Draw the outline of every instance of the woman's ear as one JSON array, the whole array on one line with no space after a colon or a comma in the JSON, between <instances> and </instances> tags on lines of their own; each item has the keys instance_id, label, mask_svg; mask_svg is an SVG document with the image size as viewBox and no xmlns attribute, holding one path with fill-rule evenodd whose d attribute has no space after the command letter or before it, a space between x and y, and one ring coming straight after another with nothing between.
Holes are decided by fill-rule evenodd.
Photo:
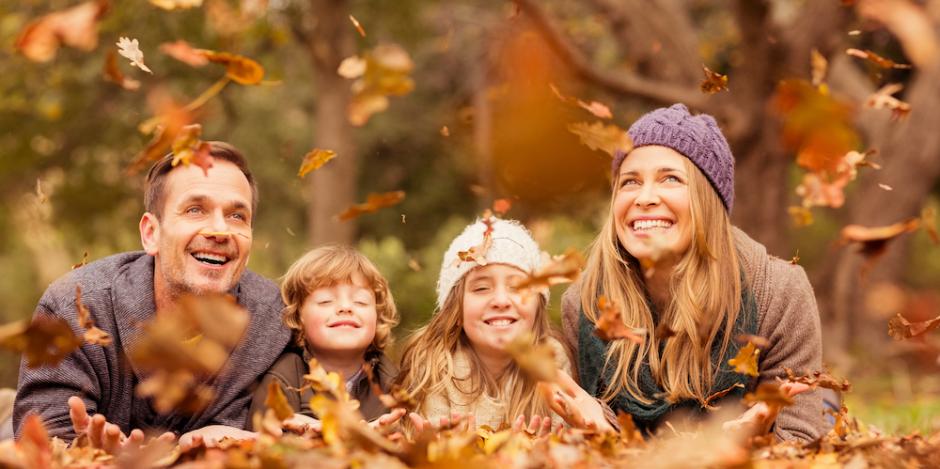
<instances>
[{"instance_id":1,"label":"woman's ear","mask_svg":"<svg viewBox=\"0 0 940 469\"><path fill-rule=\"evenodd\" d=\"M142 217L139 223L139 229L142 245L145 252L149 255L153 256L157 254L158 250L160 234L160 223L156 216L149 212L145 212Z\"/></svg>"}]
</instances>

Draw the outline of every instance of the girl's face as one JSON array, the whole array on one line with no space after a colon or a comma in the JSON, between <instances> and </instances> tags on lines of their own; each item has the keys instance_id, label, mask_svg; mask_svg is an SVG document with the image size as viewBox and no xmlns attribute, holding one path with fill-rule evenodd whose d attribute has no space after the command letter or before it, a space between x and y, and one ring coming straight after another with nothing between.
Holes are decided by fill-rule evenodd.
<instances>
[{"instance_id":1,"label":"girl's face","mask_svg":"<svg viewBox=\"0 0 940 469\"><path fill-rule=\"evenodd\" d=\"M308 295L301 308L301 315L307 346L315 355L362 355L372 342L375 336L377 316L375 295L364 277L356 272L349 281L339 282L331 286L317 288Z\"/></svg>"},{"instance_id":2,"label":"girl's face","mask_svg":"<svg viewBox=\"0 0 940 469\"><path fill-rule=\"evenodd\" d=\"M467 273L463 298L463 328L472 346L478 353L490 356L499 356L506 355L505 346L521 332L533 330L538 310L539 301L537 293L522 294L512 287L527 275L518 268L503 264L490 264L475 268Z\"/></svg>"},{"instance_id":3,"label":"girl's face","mask_svg":"<svg viewBox=\"0 0 940 469\"><path fill-rule=\"evenodd\" d=\"M666 251L676 254L683 254L691 244L691 220L689 180L684 156L670 148L659 146L644 146L635 149L628 154L621 166L613 206L613 213L616 231L620 244L636 259L652 259Z\"/></svg>"}]
</instances>

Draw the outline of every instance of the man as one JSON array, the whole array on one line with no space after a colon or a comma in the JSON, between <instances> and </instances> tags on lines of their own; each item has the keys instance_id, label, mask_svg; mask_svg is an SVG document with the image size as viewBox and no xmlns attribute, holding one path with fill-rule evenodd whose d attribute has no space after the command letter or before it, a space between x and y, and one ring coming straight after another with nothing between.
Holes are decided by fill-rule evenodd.
<instances>
[{"instance_id":1,"label":"man","mask_svg":"<svg viewBox=\"0 0 940 469\"><path fill-rule=\"evenodd\" d=\"M117 254L79 268L52 283L43 295L35 312L65 318L76 332L80 332L75 307L75 286L81 286L83 304L90 310L95 324L113 337L112 346L84 345L65 359L59 366L30 369L22 361L14 411L14 426L18 436L25 417L31 412L40 415L51 435L69 439L84 431L93 445L112 450L144 440L143 430L166 430L170 438L190 431L213 440L212 428L244 428L251 396L248 388L272 365L290 338L280 319L282 304L276 284L245 269L252 240L252 224L259 197L245 158L231 144L210 142L213 165L206 172L194 165L173 166L171 154L156 163L148 173L145 191L145 211L138 225L144 251ZM142 324L173 305L183 294L231 293L250 314L250 322L241 341L231 354L224 370L214 381L215 399L197 415L157 414L149 400L135 396L135 388L142 378L127 354L140 333Z\"/></svg>"}]
</instances>

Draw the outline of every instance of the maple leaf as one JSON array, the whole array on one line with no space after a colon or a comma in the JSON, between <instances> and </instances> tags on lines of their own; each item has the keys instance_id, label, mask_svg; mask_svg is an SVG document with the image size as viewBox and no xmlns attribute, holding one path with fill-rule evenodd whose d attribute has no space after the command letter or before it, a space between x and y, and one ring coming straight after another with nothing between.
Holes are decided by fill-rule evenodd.
<instances>
[{"instance_id":1,"label":"maple leaf","mask_svg":"<svg viewBox=\"0 0 940 469\"><path fill-rule=\"evenodd\" d=\"M203 0L149 0L150 3L155 6L169 11L179 9L188 9L202 6Z\"/></svg>"},{"instance_id":2,"label":"maple leaf","mask_svg":"<svg viewBox=\"0 0 940 469\"><path fill-rule=\"evenodd\" d=\"M304 157L297 175L302 178L307 174L318 169L331 160L336 157L336 153L331 150L325 150L317 148L307 153Z\"/></svg>"},{"instance_id":3,"label":"maple leaf","mask_svg":"<svg viewBox=\"0 0 940 469\"><path fill-rule=\"evenodd\" d=\"M139 89L140 85L140 82L125 76L118 66L115 52L111 49L107 54L103 70L105 79L116 84L124 89L133 91Z\"/></svg>"},{"instance_id":4,"label":"maple leaf","mask_svg":"<svg viewBox=\"0 0 940 469\"><path fill-rule=\"evenodd\" d=\"M64 45L85 51L90 51L96 48L98 40L98 22L108 9L109 5L108 0L98 0L85 2L70 8L61 11L48 14L29 23L19 34L15 43L15 48L30 60L38 62L48 62L54 58L59 47Z\"/></svg>"},{"instance_id":5,"label":"maple leaf","mask_svg":"<svg viewBox=\"0 0 940 469\"><path fill-rule=\"evenodd\" d=\"M902 340L920 336L924 334L940 327L940 316L929 320L911 323L898 312L894 317L889 320L888 327L889 335L896 340Z\"/></svg>"},{"instance_id":6,"label":"maple leaf","mask_svg":"<svg viewBox=\"0 0 940 469\"><path fill-rule=\"evenodd\" d=\"M555 96L564 103L580 107L588 111L596 117L603 119L612 119L613 115L608 106L598 101L594 101L586 102L574 97L568 97L561 93L555 85L550 83L549 85Z\"/></svg>"},{"instance_id":7,"label":"maple leaf","mask_svg":"<svg viewBox=\"0 0 940 469\"><path fill-rule=\"evenodd\" d=\"M906 118L909 114L911 110L911 105L892 96L894 94L900 92L903 88L902 84L895 83L886 85L881 88L866 99L865 106L874 109L888 109L892 111L892 118L896 120Z\"/></svg>"},{"instance_id":8,"label":"maple leaf","mask_svg":"<svg viewBox=\"0 0 940 469\"><path fill-rule=\"evenodd\" d=\"M118 48L118 53L122 56L130 60L131 65L139 68L148 73L153 73L143 62L144 54L139 48L139 44L137 39L130 39L126 37L120 37L118 42L116 44Z\"/></svg>"},{"instance_id":9,"label":"maple leaf","mask_svg":"<svg viewBox=\"0 0 940 469\"><path fill-rule=\"evenodd\" d=\"M822 371L815 371L810 375L802 376L798 376L794 374L793 370L785 367L784 370L787 376L787 382L806 384L814 388L820 387L830 389L841 392L849 392L851 389L851 385L847 379L838 380L830 374Z\"/></svg>"},{"instance_id":10,"label":"maple leaf","mask_svg":"<svg viewBox=\"0 0 940 469\"><path fill-rule=\"evenodd\" d=\"M754 343L749 341L745 346L740 349L735 357L728 360L728 364L733 367L735 372L755 377L759 376L758 369L758 362L757 362L760 351L755 345Z\"/></svg>"},{"instance_id":11,"label":"maple leaf","mask_svg":"<svg viewBox=\"0 0 940 469\"><path fill-rule=\"evenodd\" d=\"M178 40L171 43L164 43L159 46L159 50L170 57L194 67L201 67L209 63L208 58L197 49L193 48L190 44L182 40Z\"/></svg>"},{"instance_id":12,"label":"maple leaf","mask_svg":"<svg viewBox=\"0 0 940 469\"><path fill-rule=\"evenodd\" d=\"M56 366L82 344L81 340L75 336L67 321L61 318L47 315L36 315L31 322L24 320L0 326L0 347L24 354L28 368L36 368L44 366Z\"/></svg>"},{"instance_id":13,"label":"maple leaf","mask_svg":"<svg viewBox=\"0 0 940 469\"><path fill-rule=\"evenodd\" d=\"M595 151L599 150L613 156L619 151L626 153L630 151L633 147L632 141L626 131L615 125L611 124L606 125L599 121L595 121L594 123L590 124L583 122L568 124L567 129L579 137L582 144Z\"/></svg>"},{"instance_id":14,"label":"maple leaf","mask_svg":"<svg viewBox=\"0 0 940 469\"><path fill-rule=\"evenodd\" d=\"M91 317L91 313L83 303L81 299L81 287L76 284L76 299L75 304L79 325L86 330L84 334L85 343L103 346L109 346L113 341L110 335L106 332L96 327Z\"/></svg>"},{"instance_id":15,"label":"maple leaf","mask_svg":"<svg viewBox=\"0 0 940 469\"><path fill-rule=\"evenodd\" d=\"M715 94L722 91L728 91L728 76L720 74L709 69L707 66L703 65L704 80L700 83L700 88L703 93L710 94Z\"/></svg>"},{"instance_id":16,"label":"maple leaf","mask_svg":"<svg viewBox=\"0 0 940 469\"><path fill-rule=\"evenodd\" d=\"M869 50L861 50L853 48L845 50L848 55L864 59L873 64L881 68L888 69L892 68L897 69L908 69L913 68L908 64L903 64L897 63L889 59L883 57Z\"/></svg>"},{"instance_id":17,"label":"maple leaf","mask_svg":"<svg viewBox=\"0 0 940 469\"><path fill-rule=\"evenodd\" d=\"M240 55L203 49L197 49L196 52L202 55L211 62L221 64L226 67L226 76L237 83L244 85L257 85L263 80L265 72L264 68L257 62L249 58Z\"/></svg>"},{"instance_id":18,"label":"maple leaf","mask_svg":"<svg viewBox=\"0 0 940 469\"><path fill-rule=\"evenodd\" d=\"M811 52L811 57L812 85L818 87L824 83L828 67L828 62L824 56L815 48Z\"/></svg>"},{"instance_id":19,"label":"maple leaf","mask_svg":"<svg viewBox=\"0 0 940 469\"><path fill-rule=\"evenodd\" d=\"M290 406L284 393L280 385L277 380L271 380L268 387L268 390L265 401L265 406L271 409L273 409L277 418L282 421L290 418L294 415L294 411Z\"/></svg>"},{"instance_id":20,"label":"maple leaf","mask_svg":"<svg viewBox=\"0 0 940 469\"><path fill-rule=\"evenodd\" d=\"M344 221L350 220L358 217L364 214L373 213L383 208L391 207L400 203L405 197L405 192L400 190L381 193L372 193L368 194L366 202L348 208L338 215L339 220Z\"/></svg>"},{"instance_id":21,"label":"maple leaf","mask_svg":"<svg viewBox=\"0 0 940 469\"><path fill-rule=\"evenodd\" d=\"M888 243L902 234L911 232L917 229L920 224L920 219L916 218L911 219L891 225L878 227L867 227L859 225L848 225L842 228L841 232L841 242L846 243L852 242L859 244L859 251L865 256L872 260L877 258L884 254Z\"/></svg>"},{"instance_id":22,"label":"maple leaf","mask_svg":"<svg viewBox=\"0 0 940 469\"><path fill-rule=\"evenodd\" d=\"M595 329L594 333L603 340L608 341L620 339L627 339L639 345L643 344L645 340L645 330L630 328L624 323L622 315L617 305L610 301L606 296L602 295L598 300L598 308L601 313L595 324Z\"/></svg>"},{"instance_id":23,"label":"maple leaf","mask_svg":"<svg viewBox=\"0 0 940 469\"><path fill-rule=\"evenodd\" d=\"M514 286L517 290L522 291L534 290L540 292L546 291L549 287L560 284L576 282L585 264L585 260L579 251L570 247L564 254L550 257L543 253L543 261L541 267L534 272L528 274Z\"/></svg>"},{"instance_id":24,"label":"maple leaf","mask_svg":"<svg viewBox=\"0 0 940 469\"><path fill-rule=\"evenodd\" d=\"M524 373L534 380L544 382L556 382L559 371L557 367L553 349L548 344L536 344L531 332L526 331L517 335L506 345L505 350Z\"/></svg>"}]
</instances>

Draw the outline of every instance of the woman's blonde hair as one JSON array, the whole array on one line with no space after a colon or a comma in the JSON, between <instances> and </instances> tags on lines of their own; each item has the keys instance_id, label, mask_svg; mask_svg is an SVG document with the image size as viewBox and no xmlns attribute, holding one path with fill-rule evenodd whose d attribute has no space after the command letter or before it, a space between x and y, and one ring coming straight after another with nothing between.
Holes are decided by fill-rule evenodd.
<instances>
[{"instance_id":1,"label":"woman's blonde hair","mask_svg":"<svg viewBox=\"0 0 940 469\"><path fill-rule=\"evenodd\" d=\"M352 247L340 245L325 245L311 250L292 264L282 279L281 293L285 306L283 317L285 325L291 330L294 344L301 347L306 347L301 312L302 307L309 294L318 288L331 286L341 282L351 282L354 274L362 274L375 297L377 318L374 338L366 353L367 356L382 353L392 342L391 330L399 323L399 315L387 281L369 259Z\"/></svg>"},{"instance_id":2,"label":"woman's blonde hair","mask_svg":"<svg viewBox=\"0 0 940 469\"><path fill-rule=\"evenodd\" d=\"M488 374L463 329L463 304L467 275L464 275L452 288L443 304L427 324L411 334L405 344L397 383L414 398L418 405L418 413L422 412L429 396L442 395L449 399L448 384L464 396L464 401L457 404L465 405L472 404L485 395L506 404L507 412L504 420L511 423L520 415L550 415L550 409L536 390L537 382L526 376L513 361L498 379ZM537 307L533 332L537 344L553 335L547 312L547 303L543 295L533 294L539 302ZM469 362L469 375L457 376L455 368L455 356L461 352ZM502 393L504 389L511 390L507 396Z\"/></svg>"},{"instance_id":3,"label":"woman's blonde hair","mask_svg":"<svg viewBox=\"0 0 940 469\"><path fill-rule=\"evenodd\" d=\"M678 254L669 285L671 302L654 318L639 262L621 246L616 232L613 205L617 194L614 190L606 223L592 244L580 291L581 306L588 319L595 323L599 315L596 299L602 294L619 306L626 325L653 331L663 323L675 332L674 337L662 339L651 333L641 346L627 340L614 340L609 345L604 367L615 370L602 398L609 401L624 391L635 400L649 404L655 396L645 396L637 383L644 361L648 361L653 377L671 402L693 399L704 403L710 392L718 364L712 363L711 349L716 340L720 343L720 357L724 354L734 333L734 326L741 309L742 285L738 256L728 213L707 179L691 161L684 160L689 179L690 212L692 241L686 252Z\"/></svg>"}]
</instances>

